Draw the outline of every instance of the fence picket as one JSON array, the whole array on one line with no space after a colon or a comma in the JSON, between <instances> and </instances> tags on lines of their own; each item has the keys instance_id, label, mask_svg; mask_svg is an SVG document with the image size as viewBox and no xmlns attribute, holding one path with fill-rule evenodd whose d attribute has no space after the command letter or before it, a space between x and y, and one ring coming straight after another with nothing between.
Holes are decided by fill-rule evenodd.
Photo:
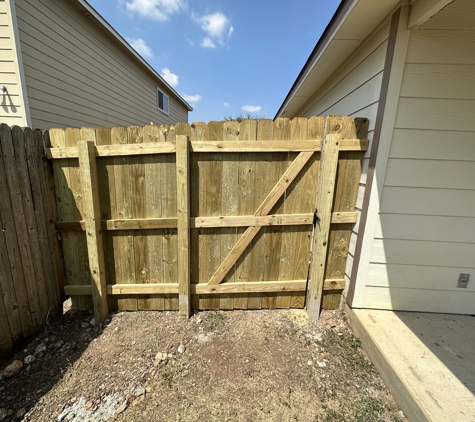
<instances>
[{"instance_id":1,"label":"fence picket","mask_svg":"<svg viewBox=\"0 0 475 422\"><path fill-rule=\"evenodd\" d=\"M183 301L180 307L178 288L180 280L186 280L186 265L182 267L179 262L189 263L191 305L203 309L242 309L304 307L305 295L299 286L306 277L309 257L310 217L320 168L327 172L328 164L319 163L320 148L317 144L323 137L323 118L308 118L234 122L218 122L137 127L96 130L98 148L94 150L94 158L98 160L98 175L104 183L100 185L100 205L105 207L99 223L105 232L107 290L113 293L110 302L113 309L180 309L185 315L190 306L190 297L186 283L179 289ZM336 208L332 211L332 200L327 200L325 224L332 229L326 244L329 259L337 270L321 274L314 290L333 290L323 295L336 298L344 283L340 264L346 260L345 250L337 256L333 250L345 241L354 221L352 204L356 182L343 177L357 174L358 161L341 160L341 171L336 188ZM85 240L83 210L85 198L78 191L78 169L74 151L71 141L88 133L68 128L62 136L69 139L54 145L63 148L58 153L54 147L47 150L49 157L69 165L55 165L65 202L60 204L61 218L56 227L66 237L74 235L81 268L81 239ZM326 123L326 149L321 156L328 157L333 134L344 136L331 160L335 170L340 151L362 151L368 146L365 140L357 140L352 118L331 117ZM186 220L178 221L177 208L181 200L177 181L182 185L175 161L180 160L179 135L189 136L189 160L186 167L189 174L191 195ZM89 281L86 275L80 274L68 278L67 291L74 295L86 294ZM180 234L180 225L190 232L188 243L189 260L183 255L187 239ZM260 292L255 282L271 283ZM154 142L163 142L168 148L154 148ZM66 258L66 265L70 268L74 258ZM314 250L314 259L320 253L321 247ZM73 250L68 246L65 256ZM158 282L164 288L155 288Z\"/></svg>"},{"instance_id":2,"label":"fence picket","mask_svg":"<svg viewBox=\"0 0 475 422\"><path fill-rule=\"evenodd\" d=\"M189 141L187 136L179 135L176 142L177 148L176 163L177 185L177 213L178 245L177 259L178 267L179 299L179 311L182 316L189 317L191 309L190 288L190 205L189 168Z\"/></svg>"}]
</instances>

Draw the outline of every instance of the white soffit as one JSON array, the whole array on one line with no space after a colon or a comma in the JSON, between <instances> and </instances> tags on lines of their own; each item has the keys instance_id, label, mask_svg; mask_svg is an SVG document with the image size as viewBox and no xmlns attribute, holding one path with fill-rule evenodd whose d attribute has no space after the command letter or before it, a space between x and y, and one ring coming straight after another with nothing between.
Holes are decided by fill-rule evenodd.
<instances>
[{"instance_id":1,"label":"white soffit","mask_svg":"<svg viewBox=\"0 0 475 422\"><path fill-rule=\"evenodd\" d=\"M330 40L324 40L325 33L316 45L322 44L322 52L316 56L314 61L307 63L281 106L275 117L287 117L292 118L306 102L344 62L348 57L389 14L400 2L400 0L356 0L355 4L347 12L347 16L341 20L337 19L334 23L335 28L327 28L330 34L336 30Z\"/></svg>"}]
</instances>

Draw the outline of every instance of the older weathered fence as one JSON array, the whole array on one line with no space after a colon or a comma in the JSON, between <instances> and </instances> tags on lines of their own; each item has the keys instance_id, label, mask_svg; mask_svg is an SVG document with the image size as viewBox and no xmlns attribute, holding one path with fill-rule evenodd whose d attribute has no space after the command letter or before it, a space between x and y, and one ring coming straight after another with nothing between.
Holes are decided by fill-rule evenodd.
<instances>
[{"instance_id":1,"label":"older weathered fence","mask_svg":"<svg viewBox=\"0 0 475 422\"><path fill-rule=\"evenodd\" d=\"M21 344L23 340L42 331L49 320L58 315L62 310L62 266L54 224L55 218L54 194L52 182L52 172L48 170L43 154L43 132L16 127L12 129L3 123L0 127L0 223L2 231L0 235L0 363L10 357L14 348Z\"/></svg>"},{"instance_id":2,"label":"older weathered fence","mask_svg":"<svg viewBox=\"0 0 475 422\"><path fill-rule=\"evenodd\" d=\"M187 315L191 307L201 309L246 309L304 307L308 290L308 308L313 316L318 315L323 290L323 307L335 307L344 286L344 274L351 228L356 221L355 207L363 153L367 146L366 135L367 121L332 115L325 121L321 117L234 122L216 122L143 127L51 130L48 155L53 161L58 211L57 229L61 234L66 272L65 293L73 296L75 308L93 308L99 320L110 309L179 309ZM312 238L313 246L311 273L308 278Z\"/></svg>"}]
</instances>

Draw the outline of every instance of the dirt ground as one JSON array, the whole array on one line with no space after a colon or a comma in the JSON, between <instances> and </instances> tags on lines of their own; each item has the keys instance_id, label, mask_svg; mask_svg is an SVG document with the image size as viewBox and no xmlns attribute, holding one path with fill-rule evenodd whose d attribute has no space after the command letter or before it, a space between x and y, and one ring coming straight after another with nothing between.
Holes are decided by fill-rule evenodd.
<instances>
[{"instance_id":1,"label":"dirt ground","mask_svg":"<svg viewBox=\"0 0 475 422\"><path fill-rule=\"evenodd\" d=\"M22 360L36 352L35 360L24 365L19 373L10 378L0 376L0 421L9 421L167 421L402 421L406 420L361 349L359 340L352 335L343 312L324 311L318 323L308 324L305 311L294 310L258 311L198 312L188 321L173 312L122 312L111 315L102 326L95 325L90 313L70 311L49 326L46 332L33 340L15 359Z\"/></svg>"}]
</instances>

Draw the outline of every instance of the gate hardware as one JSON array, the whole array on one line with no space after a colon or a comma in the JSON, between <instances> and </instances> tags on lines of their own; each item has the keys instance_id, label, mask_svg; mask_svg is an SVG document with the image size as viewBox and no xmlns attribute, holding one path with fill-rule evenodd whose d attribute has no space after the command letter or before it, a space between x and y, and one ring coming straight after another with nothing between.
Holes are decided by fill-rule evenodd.
<instances>
[{"instance_id":1,"label":"gate hardware","mask_svg":"<svg viewBox=\"0 0 475 422\"><path fill-rule=\"evenodd\" d=\"M317 227L316 226L316 223L320 221L320 219L318 215L318 209L315 209L315 210L313 218L313 228Z\"/></svg>"}]
</instances>

